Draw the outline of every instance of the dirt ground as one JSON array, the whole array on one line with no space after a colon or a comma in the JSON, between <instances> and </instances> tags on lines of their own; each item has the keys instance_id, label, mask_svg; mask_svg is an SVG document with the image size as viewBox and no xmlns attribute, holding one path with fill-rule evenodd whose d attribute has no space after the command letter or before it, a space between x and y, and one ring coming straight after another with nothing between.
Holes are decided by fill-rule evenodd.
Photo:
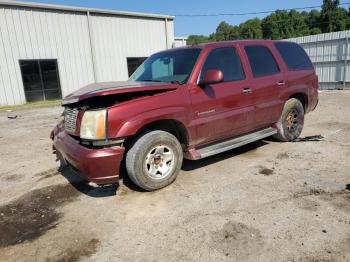
<instances>
[{"instance_id":1,"label":"dirt ground","mask_svg":"<svg viewBox=\"0 0 350 262\"><path fill-rule=\"evenodd\" d=\"M266 140L199 161L186 161L178 178L172 185L162 190L150 193L140 191L126 180L116 191L114 187L94 188L83 183L67 168L57 169L58 165L51 151L50 131L59 120L62 109L57 107L14 112L16 119L8 119L7 112L0 112L0 261L215 261L219 260L236 261L350 261L350 92L343 91L321 92L319 108L306 117L305 129L301 137L319 135L324 137L323 141L304 141L289 143L281 143L271 140Z\"/></svg>"}]
</instances>

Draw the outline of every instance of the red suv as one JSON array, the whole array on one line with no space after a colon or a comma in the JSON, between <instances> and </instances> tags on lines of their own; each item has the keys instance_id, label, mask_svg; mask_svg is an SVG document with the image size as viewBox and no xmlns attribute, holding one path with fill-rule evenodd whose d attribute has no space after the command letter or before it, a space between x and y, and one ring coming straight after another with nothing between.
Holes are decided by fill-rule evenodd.
<instances>
[{"instance_id":1,"label":"red suv","mask_svg":"<svg viewBox=\"0 0 350 262\"><path fill-rule=\"evenodd\" d=\"M100 184L118 183L120 165L124 158L128 175L134 183L146 190L155 190L166 186L174 181L181 167L183 159L197 160L232 149L257 140L272 136L282 141L292 141L301 134L304 122L304 114L314 110L318 102L318 79L313 66L305 51L295 43L276 41L236 41L211 43L163 51L150 56L135 72L127 82L112 82L91 84L67 96L63 101L64 111L64 120L57 125L51 135L56 153L59 158L83 175L87 180Z\"/></svg>"}]
</instances>

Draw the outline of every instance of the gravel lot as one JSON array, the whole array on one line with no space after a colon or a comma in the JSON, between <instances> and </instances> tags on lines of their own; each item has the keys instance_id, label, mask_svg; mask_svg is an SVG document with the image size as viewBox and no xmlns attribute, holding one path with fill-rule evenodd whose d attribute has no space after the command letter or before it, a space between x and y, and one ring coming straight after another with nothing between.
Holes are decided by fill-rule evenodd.
<instances>
[{"instance_id":1,"label":"gravel lot","mask_svg":"<svg viewBox=\"0 0 350 262\"><path fill-rule=\"evenodd\" d=\"M350 261L350 92L343 91L321 92L319 108L306 117L306 124L302 137L320 135L324 137L324 141L305 141L290 143L281 143L271 140L262 141L200 161L186 161L178 178L171 186L156 192L141 192L126 180L116 191L113 187L99 188L89 187L77 179L73 172L66 168L57 169L58 164L51 152L50 131L60 118L61 108L53 108L18 111L18 118L9 120L5 111L0 112L0 261L215 261L219 260L234 261Z\"/></svg>"}]
</instances>

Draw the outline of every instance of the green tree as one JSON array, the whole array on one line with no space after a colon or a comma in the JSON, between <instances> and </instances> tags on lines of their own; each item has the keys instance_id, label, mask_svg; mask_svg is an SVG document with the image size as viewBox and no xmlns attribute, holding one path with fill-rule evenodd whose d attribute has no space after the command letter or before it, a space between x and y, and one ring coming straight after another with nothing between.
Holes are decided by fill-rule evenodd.
<instances>
[{"instance_id":1,"label":"green tree","mask_svg":"<svg viewBox=\"0 0 350 262\"><path fill-rule=\"evenodd\" d=\"M198 36L194 35L189 37L188 44L216 41L221 41L241 39L285 39L295 37L338 31L350 29L350 9L339 8L339 0L323 0L322 11L315 10L299 12L295 10L288 11L284 10L277 10L261 20L257 18L247 20L239 25L231 25L224 21L221 22L216 29L217 30L208 37L201 35Z\"/></svg>"},{"instance_id":2,"label":"green tree","mask_svg":"<svg viewBox=\"0 0 350 262\"><path fill-rule=\"evenodd\" d=\"M321 15L319 11L317 10L311 10L308 15L307 22L309 29L310 29L310 33L314 32L321 33L322 33L321 29L320 28L321 23L322 25L321 19Z\"/></svg>"},{"instance_id":3,"label":"green tree","mask_svg":"<svg viewBox=\"0 0 350 262\"><path fill-rule=\"evenodd\" d=\"M300 13L294 10L291 10L288 15L289 22L290 28L290 36L288 37L297 37L309 35L310 33L309 25L307 24L308 14L309 13L305 12Z\"/></svg>"},{"instance_id":4,"label":"green tree","mask_svg":"<svg viewBox=\"0 0 350 262\"><path fill-rule=\"evenodd\" d=\"M218 41L222 41L231 40L231 35L233 31L233 26L229 25L228 23L223 21L218 26L216 30L215 36L215 40Z\"/></svg>"},{"instance_id":5,"label":"green tree","mask_svg":"<svg viewBox=\"0 0 350 262\"><path fill-rule=\"evenodd\" d=\"M263 37L262 27L261 24L261 20L257 18L255 18L247 21L246 22L239 25L239 29L238 31L239 35L236 39L242 38L243 39L262 39Z\"/></svg>"},{"instance_id":6,"label":"green tree","mask_svg":"<svg viewBox=\"0 0 350 262\"><path fill-rule=\"evenodd\" d=\"M203 35L190 35L189 37L188 35L187 41L187 45L192 45L201 43L205 43L210 41L208 37Z\"/></svg>"},{"instance_id":7,"label":"green tree","mask_svg":"<svg viewBox=\"0 0 350 262\"><path fill-rule=\"evenodd\" d=\"M348 28L349 15L345 8L339 8L339 0L324 0L323 3L320 20L321 24L321 29L323 33L345 30Z\"/></svg>"},{"instance_id":8,"label":"green tree","mask_svg":"<svg viewBox=\"0 0 350 262\"><path fill-rule=\"evenodd\" d=\"M313 35L322 34L322 32L320 28L315 28L317 27L310 29L310 35Z\"/></svg>"},{"instance_id":9,"label":"green tree","mask_svg":"<svg viewBox=\"0 0 350 262\"><path fill-rule=\"evenodd\" d=\"M287 38L285 37L290 34L288 34L289 30L289 26L288 19L289 19L287 11L277 10L277 11L264 18L262 21L262 25L263 35L264 39L278 39Z\"/></svg>"},{"instance_id":10,"label":"green tree","mask_svg":"<svg viewBox=\"0 0 350 262\"><path fill-rule=\"evenodd\" d=\"M262 24L263 35L265 39L283 39L307 35L310 33L309 27L307 23L308 13L304 12L300 13L292 9L290 12L279 10L269 15L263 19Z\"/></svg>"}]
</instances>

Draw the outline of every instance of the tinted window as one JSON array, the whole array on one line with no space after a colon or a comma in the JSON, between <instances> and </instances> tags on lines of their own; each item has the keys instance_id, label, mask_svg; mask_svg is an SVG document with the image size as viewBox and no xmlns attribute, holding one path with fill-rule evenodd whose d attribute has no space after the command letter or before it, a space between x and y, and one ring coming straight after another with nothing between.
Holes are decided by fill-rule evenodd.
<instances>
[{"instance_id":1,"label":"tinted window","mask_svg":"<svg viewBox=\"0 0 350 262\"><path fill-rule=\"evenodd\" d=\"M57 60L19 60L21 70L24 88L26 100L27 102L42 101L42 100L57 99L61 98L61 92L57 62Z\"/></svg>"},{"instance_id":2,"label":"tinted window","mask_svg":"<svg viewBox=\"0 0 350 262\"><path fill-rule=\"evenodd\" d=\"M204 65L202 69L202 77L204 73L208 70L214 69L221 70L224 76L224 81L226 82L245 79L245 77L239 56L238 55L235 48L229 48L219 48L212 51L208 56Z\"/></svg>"},{"instance_id":3,"label":"tinted window","mask_svg":"<svg viewBox=\"0 0 350 262\"><path fill-rule=\"evenodd\" d=\"M157 80L159 80L165 77L169 76L173 76L174 74L173 66L174 62L173 58L170 58L166 60L158 59L153 62L151 66L152 70L152 79Z\"/></svg>"},{"instance_id":4,"label":"tinted window","mask_svg":"<svg viewBox=\"0 0 350 262\"><path fill-rule=\"evenodd\" d=\"M184 83L188 81L198 57L202 49L193 48L195 49L183 49L167 51L155 54L150 57L144 61L132 75L129 79L129 81L144 81L167 82L180 82Z\"/></svg>"},{"instance_id":5,"label":"tinted window","mask_svg":"<svg viewBox=\"0 0 350 262\"><path fill-rule=\"evenodd\" d=\"M268 48L264 46L246 46L245 48L250 64L254 77L257 77L271 75L275 74L279 72L279 68L277 62Z\"/></svg>"},{"instance_id":6,"label":"tinted window","mask_svg":"<svg viewBox=\"0 0 350 262\"><path fill-rule=\"evenodd\" d=\"M275 45L287 66L289 70L304 70L313 69L313 66L309 58L304 50L298 45L294 43L286 43L280 42L282 43L276 43Z\"/></svg>"}]
</instances>

